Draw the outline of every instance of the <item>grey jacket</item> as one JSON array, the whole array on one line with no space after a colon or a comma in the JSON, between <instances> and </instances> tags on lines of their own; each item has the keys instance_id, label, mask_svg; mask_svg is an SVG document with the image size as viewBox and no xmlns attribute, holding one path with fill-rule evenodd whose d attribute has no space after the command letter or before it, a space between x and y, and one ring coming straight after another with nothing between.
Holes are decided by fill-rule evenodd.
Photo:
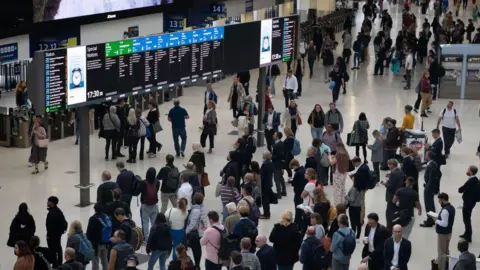
<instances>
[{"instance_id":1,"label":"grey jacket","mask_svg":"<svg viewBox=\"0 0 480 270\"><path fill-rule=\"evenodd\" d=\"M362 191L358 191L353 185L348 192L348 193L346 197L347 202L348 200L349 206L356 207L362 207L363 197L364 199L364 192Z\"/></svg>"},{"instance_id":2,"label":"grey jacket","mask_svg":"<svg viewBox=\"0 0 480 270\"><path fill-rule=\"evenodd\" d=\"M461 253L459 257L459 260L454 267L454 270L476 270L476 259L475 255L467 251L462 253Z\"/></svg>"},{"instance_id":3,"label":"grey jacket","mask_svg":"<svg viewBox=\"0 0 480 270\"><path fill-rule=\"evenodd\" d=\"M368 145L368 147L372 152L371 157L371 161L374 162L382 162L383 160L383 144L382 140L378 139L375 139L375 141L372 145Z\"/></svg>"},{"instance_id":4,"label":"grey jacket","mask_svg":"<svg viewBox=\"0 0 480 270\"><path fill-rule=\"evenodd\" d=\"M351 49L352 47L352 35L346 33L343 38L343 48L346 49Z\"/></svg>"},{"instance_id":5,"label":"grey jacket","mask_svg":"<svg viewBox=\"0 0 480 270\"><path fill-rule=\"evenodd\" d=\"M327 126L330 124L339 124L341 130L344 126L343 117L341 113L338 109L335 109L333 112L330 110L327 111L325 118L325 126Z\"/></svg>"},{"instance_id":6,"label":"grey jacket","mask_svg":"<svg viewBox=\"0 0 480 270\"><path fill-rule=\"evenodd\" d=\"M202 205L192 205L190 215L189 213L188 224L186 230L186 234L187 234L193 231L198 231L200 237L202 237L204 232L201 228L202 227L209 227L209 225L206 208Z\"/></svg>"},{"instance_id":7,"label":"grey jacket","mask_svg":"<svg viewBox=\"0 0 480 270\"><path fill-rule=\"evenodd\" d=\"M217 117L216 110L214 109L212 110L206 114L206 117L204 122L209 125L216 125L217 123Z\"/></svg>"},{"instance_id":8,"label":"grey jacket","mask_svg":"<svg viewBox=\"0 0 480 270\"><path fill-rule=\"evenodd\" d=\"M241 266L250 268L250 270L261 270L261 267L260 262L258 258L255 254L245 251L243 251L241 252L242 258Z\"/></svg>"},{"instance_id":9,"label":"grey jacket","mask_svg":"<svg viewBox=\"0 0 480 270\"><path fill-rule=\"evenodd\" d=\"M104 116L102 122L104 131L105 130L115 130L119 131L121 127L121 123L119 118L117 114L111 113L106 113Z\"/></svg>"}]
</instances>

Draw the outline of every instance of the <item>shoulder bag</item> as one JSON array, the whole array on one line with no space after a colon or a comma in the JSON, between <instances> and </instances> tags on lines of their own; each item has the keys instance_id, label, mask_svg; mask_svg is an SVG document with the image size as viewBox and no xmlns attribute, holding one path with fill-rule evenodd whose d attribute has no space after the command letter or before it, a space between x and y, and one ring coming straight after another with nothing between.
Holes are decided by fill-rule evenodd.
<instances>
[{"instance_id":1,"label":"shoulder bag","mask_svg":"<svg viewBox=\"0 0 480 270\"><path fill-rule=\"evenodd\" d=\"M163 130L162 126L161 125L159 120L157 121L156 122L152 124L153 132L156 133L157 133Z\"/></svg>"}]
</instances>

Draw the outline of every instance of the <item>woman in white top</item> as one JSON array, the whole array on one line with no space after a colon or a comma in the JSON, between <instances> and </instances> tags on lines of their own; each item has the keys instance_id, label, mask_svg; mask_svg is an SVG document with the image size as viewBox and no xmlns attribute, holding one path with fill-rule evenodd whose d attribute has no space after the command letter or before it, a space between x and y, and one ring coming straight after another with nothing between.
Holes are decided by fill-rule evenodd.
<instances>
[{"instance_id":1,"label":"woman in white top","mask_svg":"<svg viewBox=\"0 0 480 270\"><path fill-rule=\"evenodd\" d=\"M165 213L166 217L167 217L167 221L170 225L173 243L173 250L172 252L173 256L173 260L176 260L175 247L184 242L185 226L186 221L188 214L187 210L187 206L188 202L185 198L181 198L178 202L176 207L168 209Z\"/></svg>"}]
</instances>

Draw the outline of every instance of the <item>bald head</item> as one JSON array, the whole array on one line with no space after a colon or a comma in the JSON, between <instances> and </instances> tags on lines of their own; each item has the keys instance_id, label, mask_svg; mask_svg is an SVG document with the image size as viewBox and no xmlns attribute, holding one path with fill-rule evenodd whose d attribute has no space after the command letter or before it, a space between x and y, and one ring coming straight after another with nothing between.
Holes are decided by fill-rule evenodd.
<instances>
[{"instance_id":1,"label":"bald head","mask_svg":"<svg viewBox=\"0 0 480 270\"><path fill-rule=\"evenodd\" d=\"M244 180L246 182L250 182L254 181L254 175L251 173L247 173L246 175L245 173Z\"/></svg>"},{"instance_id":2,"label":"bald head","mask_svg":"<svg viewBox=\"0 0 480 270\"><path fill-rule=\"evenodd\" d=\"M393 236L395 240L396 242L397 240L397 242L401 240L402 236L402 228L403 230L402 226L397 224L393 226Z\"/></svg>"},{"instance_id":3,"label":"bald head","mask_svg":"<svg viewBox=\"0 0 480 270\"><path fill-rule=\"evenodd\" d=\"M316 230L315 226L310 226L308 227L306 232L307 236L315 236L316 232Z\"/></svg>"},{"instance_id":4,"label":"bald head","mask_svg":"<svg viewBox=\"0 0 480 270\"><path fill-rule=\"evenodd\" d=\"M67 261L71 260L75 258L75 250L72 248L66 248L65 251L65 256L64 256L66 261Z\"/></svg>"},{"instance_id":5,"label":"bald head","mask_svg":"<svg viewBox=\"0 0 480 270\"><path fill-rule=\"evenodd\" d=\"M261 248L266 244L267 240L266 236L262 235L258 235L256 238L256 245L260 248Z\"/></svg>"}]
</instances>

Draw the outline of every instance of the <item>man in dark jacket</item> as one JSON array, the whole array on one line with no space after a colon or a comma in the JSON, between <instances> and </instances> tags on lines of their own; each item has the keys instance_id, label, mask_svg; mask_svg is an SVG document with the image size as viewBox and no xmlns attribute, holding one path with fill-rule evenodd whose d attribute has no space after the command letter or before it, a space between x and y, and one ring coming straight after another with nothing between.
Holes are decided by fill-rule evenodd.
<instances>
[{"instance_id":1,"label":"man in dark jacket","mask_svg":"<svg viewBox=\"0 0 480 270\"><path fill-rule=\"evenodd\" d=\"M121 201L127 203L130 207L131 200L135 190L135 181L137 181L134 174L131 170L126 170L124 162L120 161L118 162L117 162L116 166L119 171L119 175L117 177L116 182L122 193Z\"/></svg>"},{"instance_id":2,"label":"man in dark jacket","mask_svg":"<svg viewBox=\"0 0 480 270\"><path fill-rule=\"evenodd\" d=\"M63 260L63 254L61 242L61 237L66 231L68 227L68 224L64 216L62 211L57 207L59 201L56 196L49 197L47 202L48 212L46 219L47 243L52 257L55 261L51 262L54 268L62 264Z\"/></svg>"},{"instance_id":3,"label":"man in dark jacket","mask_svg":"<svg viewBox=\"0 0 480 270\"><path fill-rule=\"evenodd\" d=\"M170 252L172 248L172 235L165 216L163 213L159 213L159 215L157 218L158 223L152 226L150 237L149 237L147 242L146 249L147 254L154 252ZM157 254L151 254L151 256L155 256Z\"/></svg>"},{"instance_id":4,"label":"man in dark jacket","mask_svg":"<svg viewBox=\"0 0 480 270\"><path fill-rule=\"evenodd\" d=\"M120 208L115 210L114 214L116 219L120 222L120 231L123 231L125 234L125 238L124 240L128 243L130 243L130 239L132 234L132 230L136 227L136 225L134 221L126 217L125 212L123 209ZM118 229L116 232L119 231Z\"/></svg>"},{"instance_id":5,"label":"man in dark jacket","mask_svg":"<svg viewBox=\"0 0 480 270\"><path fill-rule=\"evenodd\" d=\"M120 222L116 219L114 214L115 210L120 208L124 210L125 214L128 218L131 218L131 213L130 206L120 200L122 193L120 189L116 189L114 190L113 191L113 196L114 200L106 205L103 212L109 217L112 223L112 235L113 237L113 233L117 230L120 229Z\"/></svg>"},{"instance_id":6,"label":"man in dark jacket","mask_svg":"<svg viewBox=\"0 0 480 270\"><path fill-rule=\"evenodd\" d=\"M465 226L465 233L460 237L471 243L472 237L472 232L471 217L473 209L476 205L480 194L478 194L478 188L480 184L479 180L476 176L478 171L478 167L471 165L468 169L466 174L469 177L465 184L458 189L459 193L462 193L463 204L462 211L463 219Z\"/></svg>"},{"instance_id":7,"label":"man in dark jacket","mask_svg":"<svg viewBox=\"0 0 480 270\"><path fill-rule=\"evenodd\" d=\"M150 229L149 224L153 226L157 215L159 213L158 208L158 192L160 188L160 182L156 178L156 170L152 167L147 170L146 175L146 179L139 184L137 193L140 193L141 208L140 210L142 222L142 228L144 233L145 239L148 239Z\"/></svg>"},{"instance_id":8,"label":"man in dark jacket","mask_svg":"<svg viewBox=\"0 0 480 270\"><path fill-rule=\"evenodd\" d=\"M111 232L108 236L108 239L103 239L103 230L104 228L112 230L112 223L109 217L103 213L103 205L98 203L94 205L95 214L89 218L88 224L86 232L87 239L91 242L93 247L95 251L95 256L92 262L92 269L99 269L99 261L101 264L103 269L108 269L107 250L107 245L108 241L111 236Z\"/></svg>"},{"instance_id":9,"label":"man in dark jacket","mask_svg":"<svg viewBox=\"0 0 480 270\"><path fill-rule=\"evenodd\" d=\"M284 144L282 140L283 134L279 131L274 133L273 139L274 141L272 149L272 161L274 165L274 180L276 187L277 197L281 198L281 196L286 196L286 187L285 182L283 176L283 170L285 166L284 162L285 162Z\"/></svg>"},{"instance_id":10,"label":"man in dark jacket","mask_svg":"<svg viewBox=\"0 0 480 270\"><path fill-rule=\"evenodd\" d=\"M385 270L391 269L408 270L408 263L410 259L412 250L410 241L402 237L402 225L395 225L393 229L393 236L387 239L384 244L384 249L383 253L384 261L384 267L381 269L387 269ZM393 267L392 262L395 256L396 251L395 244L399 244L398 251L398 261L396 267Z\"/></svg>"},{"instance_id":11,"label":"man in dark jacket","mask_svg":"<svg viewBox=\"0 0 480 270\"><path fill-rule=\"evenodd\" d=\"M104 171L102 174L102 184L99 185L97 189L97 203L104 205L108 203L113 201L113 190L117 188L119 188L117 184L111 180L111 173L108 171Z\"/></svg>"},{"instance_id":12,"label":"man in dark jacket","mask_svg":"<svg viewBox=\"0 0 480 270\"><path fill-rule=\"evenodd\" d=\"M259 249L256 253L261 265L261 270L276 270L277 268L275 257L275 252L273 249L273 247L267 244L267 240L266 236L262 235L258 235L256 239L256 244Z\"/></svg>"},{"instance_id":13,"label":"man in dark jacket","mask_svg":"<svg viewBox=\"0 0 480 270\"><path fill-rule=\"evenodd\" d=\"M426 155L427 166L425 171L424 178L425 181L424 186L424 198L425 212L427 213L431 211L433 212L437 211L435 209L434 196L439 193L440 187L440 180L442 175L439 167L435 160L435 152L429 151ZM433 227L435 224L433 218L427 215L427 220L423 223L419 225L422 227Z\"/></svg>"},{"instance_id":14,"label":"man in dark jacket","mask_svg":"<svg viewBox=\"0 0 480 270\"><path fill-rule=\"evenodd\" d=\"M437 164L439 168L446 163L445 157L442 152L443 152L444 144L441 136L440 135L440 130L438 129L433 129L431 133L434 140L434 141L430 144L425 145L426 150L431 151L435 153L435 157L434 159Z\"/></svg>"},{"instance_id":15,"label":"man in dark jacket","mask_svg":"<svg viewBox=\"0 0 480 270\"><path fill-rule=\"evenodd\" d=\"M85 266L81 263L76 261L75 258L75 250L72 248L66 248L65 253L65 259L66 259L65 263L57 268L59 270L84 270L85 268Z\"/></svg>"},{"instance_id":16,"label":"man in dark jacket","mask_svg":"<svg viewBox=\"0 0 480 270\"><path fill-rule=\"evenodd\" d=\"M275 167L271 160L272 154L268 151L263 154L263 162L261 166L261 194L263 209L263 215L260 216L261 219L270 219L270 197L272 194L272 190L273 180L272 182Z\"/></svg>"},{"instance_id":17,"label":"man in dark jacket","mask_svg":"<svg viewBox=\"0 0 480 270\"><path fill-rule=\"evenodd\" d=\"M316 265L315 257L315 248L322 245L321 241L315 237L316 231L314 226L309 226L306 231L306 239L302 242L300 252L300 261L303 265L303 270L311 270L320 269L320 266Z\"/></svg>"},{"instance_id":18,"label":"man in dark jacket","mask_svg":"<svg viewBox=\"0 0 480 270\"><path fill-rule=\"evenodd\" d=\"M178 168L174 166L174 159L173 155L166 155L166 164L159 172L156 178L163 182L160 189L161 193L161 204L162 204L160 212L164 213L167 209L169 200L173 206L171 207L176 207L177 203L177 197L176 192L179 185L179 174L177 179L173 179L174 174L179 173ZM173 188L169 185L167 185L167 181L171 181L172 180L176 180L177 184L175 188Z\"/></svg>"},{"instance_id":19,"label":"man in dark jacket","mask_svg":"<svg viewBox=\"0 0 480 270\"><path fill-rule=\"evenodd\" d=\"M390 159L388 162L388 166L391 170L391 172L388 181L380 181L381 184L385 185L386 189L385 199L387 203L386 212L386 217L387 229L392 230L393 224L393 217L397 207L393 202L393 198L397 190L403 186L405 178L405 174L403 172L398 166L398 161L394 159Z\"/></svg>"},{"instance_id":20,"label":"man in dark jacket","mask_svg":"<svg viewBox=\"0 0 480 270\"><path fill-rule=\"evenodd\" d=\"M475 270L477 269L476 264L476 259L475 255L468 251L469 245L468 241L464 240L465 239L460 239L458 243L457 248L460 253L458 262L455 265L453 269L456 270Z\"/></svg>"},{"instance_id":21,"label":"man in dark jacket","mask_svg":"<svg viewBox=\"0 0 480 270\"><path fill-rule=\"evenodd\" d=\"M278 113L274 110L273 106L271 106L267 108L267 114L266 112L263 119L263 123L265 128L265 136L267 144L267 147L268 151L272 152L272 146L275 142L274 137L275 132L278 132L278 128L280 125L280 113Z\"/></svg>"},{"instance_id":22,"label":"man in dark jacket","mask_svg":"<svg viewBox=\"0 0 480 270\"><path fill-rule=\"evenodd\" d=\"M384 226L379 223L379 216L375 213L371 213L367 216L368 222L365 231L365 237L363 241L364 247L362 251L362 262L368 264L370 270L383 270L384 261L383 260L384 243L391 235L389 230Z\"/></svg>"},{"instance_id":23,"label":"man in dark jacket","mask_svg":"<svg viewBox=\"0 0 480 270\"><path fill-rule=\"evenodd\" d=\"M384 147L385 151L384 160L384 164L387 165L387 161L394 158L397 150L400 144L399 139L400 132L396 126L396 120L394 119L388 118L387 123L388 131L386 139L384 141ZM382 168L382 170L387 170L387 168Z\"/></svg>"}]
</instances>

